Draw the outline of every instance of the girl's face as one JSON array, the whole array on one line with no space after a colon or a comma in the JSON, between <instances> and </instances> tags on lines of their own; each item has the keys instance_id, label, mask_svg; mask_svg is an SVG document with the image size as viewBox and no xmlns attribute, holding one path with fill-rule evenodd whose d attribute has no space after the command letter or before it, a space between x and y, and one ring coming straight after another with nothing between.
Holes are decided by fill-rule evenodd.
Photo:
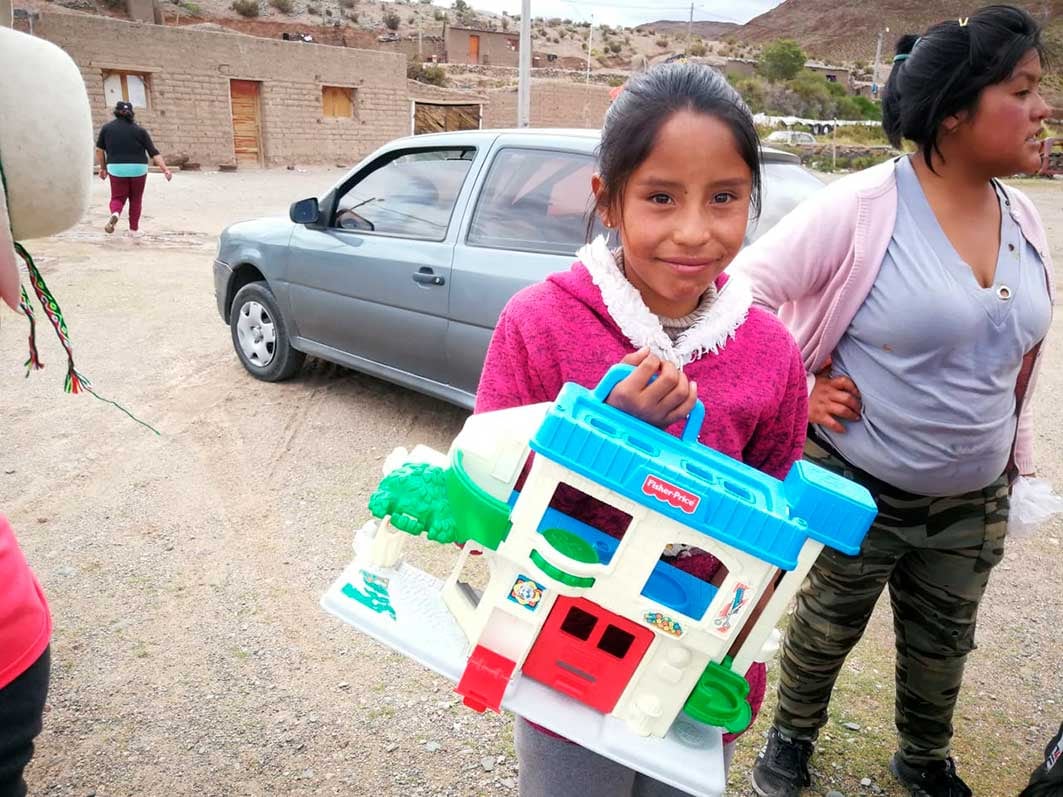
<instances>
[{"instance_id":1,"label":"girl's face","mask_svg":"<svg viewBox=\"0 0 1063 797\"><path fill-rule=\"evenodd\" d=\"M950 138L956 138L954 148L962 151L962 160L977 164L991 176L1007 176L1018 173L1032 173L1040 169L1042 125L1050 110L1038 92L1043 70L1038 52L1030 50L1005 81L986 87L982 92L973 113L950 118L946 121L942 144Z\"/></svg>"},{"instance_id":2,"label":"girl's face","mask_svg":"<svg viewBox=\"0 0 1063 797\"><path fill-rule=\"evenodd\" d=\"M601 211L606 226L618 226L627 278L639 290L648 308L656 314L674 318L690 314L698 305L703 294L737 254L743 242L750 211L752 175L727 124L710 115L687 110L677 112L661 126L649 155L630 175L619 207ZM593 186L596 195L600 195L604 185L596 175Z\"/></svg>"}]
</instances>

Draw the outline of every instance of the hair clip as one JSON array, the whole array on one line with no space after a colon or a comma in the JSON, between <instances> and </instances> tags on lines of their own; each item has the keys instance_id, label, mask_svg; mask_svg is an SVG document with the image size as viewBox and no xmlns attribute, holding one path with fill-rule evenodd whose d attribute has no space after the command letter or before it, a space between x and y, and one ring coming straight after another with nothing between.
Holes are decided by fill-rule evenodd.
<instances>
[{"instance_id":1,"label":"hair clip","mask_svg":"<svg viewBox=\"0 0 1063 797\"><path fill-rule=\"evenodd\" d=\"M969 21L969 17L964 17L958 19L959 26L962 28L967 26Z\"/></svg>"},{"instance_id":2,"label":"hair clip","mask_svg":"<svg viewBox=\"0 0 1063 797\"><path fill-rule=\"evenodd\" d=\"M910 54L896 54L893 59L893 63L897 63L908 59Z\"/></svg>"}]
</instances>

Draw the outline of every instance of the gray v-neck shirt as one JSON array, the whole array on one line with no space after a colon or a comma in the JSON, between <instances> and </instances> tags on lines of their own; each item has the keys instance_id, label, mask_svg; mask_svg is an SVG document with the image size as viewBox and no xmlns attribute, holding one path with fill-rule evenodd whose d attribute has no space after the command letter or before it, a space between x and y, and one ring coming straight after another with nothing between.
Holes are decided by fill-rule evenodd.
<instances>
[{"instance_id":1,"label":"gray v-neck shirt","mask_svg":"<svg viewBox=\"0 0 1063 797\"><path fill-rule=\"evenodd\" d=\"M1023 356L1048 333L1051 307L1043 265L1034 247L1026 241L1002 191L998 189L1001 212L1000 247L993 286L983 288L942 231L908 157L897 163L898 208L894 232L875 282L833 355L833 373L850 377L862 393L862 420L845 423L845 435L817 426L817 431L851 463L897 488L920 495L949 496L982 489L999 477L1008 463L1017 423L1014 391Z\"/></svg>"}]
</instances>

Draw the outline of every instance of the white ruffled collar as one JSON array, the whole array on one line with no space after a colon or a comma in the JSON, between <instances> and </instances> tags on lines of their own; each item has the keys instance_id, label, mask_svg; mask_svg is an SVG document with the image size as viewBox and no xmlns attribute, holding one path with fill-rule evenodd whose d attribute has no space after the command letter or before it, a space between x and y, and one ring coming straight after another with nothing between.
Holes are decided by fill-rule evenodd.
<instances>
[{"instance_id":1,"label":"white ruffled collar","mask_svg":"<svg viewBox=\"0 0 1063 797\"><path fill-rule=\"evenodd\" d=\"M619 269L604 237L600 235L594 242L581 248L577 254L601 293L607 311L635 348L647 347L654 355L681 368L708 353L717 354L735 334L747 317L752 301L752 292L748 283L741 275L731 275L712 304L696 324L687 330L673 343L663 328L659 318L647 307L638 291Z\"/></svg>"}]
</instances>

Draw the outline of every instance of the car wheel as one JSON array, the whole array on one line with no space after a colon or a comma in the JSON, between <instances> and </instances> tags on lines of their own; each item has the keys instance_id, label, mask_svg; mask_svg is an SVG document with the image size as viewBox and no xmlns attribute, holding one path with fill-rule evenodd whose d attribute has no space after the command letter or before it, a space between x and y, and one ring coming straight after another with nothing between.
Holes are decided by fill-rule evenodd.
<instances>
[{"instance_id":1,"label":"car wheel","mask_svg":"<svg viewBox=\"0 0 1063 797\"><path fill-rule=\"evenodd\" d=\"M270 290L265 282L255 282L244 286L235 296L230 315L230 325L233 344L240 361L249 373L260 380L272 382L288 379L298 371L305 358L304 354L292 348L285 322Z\"/></svg>"}]
</instances>

